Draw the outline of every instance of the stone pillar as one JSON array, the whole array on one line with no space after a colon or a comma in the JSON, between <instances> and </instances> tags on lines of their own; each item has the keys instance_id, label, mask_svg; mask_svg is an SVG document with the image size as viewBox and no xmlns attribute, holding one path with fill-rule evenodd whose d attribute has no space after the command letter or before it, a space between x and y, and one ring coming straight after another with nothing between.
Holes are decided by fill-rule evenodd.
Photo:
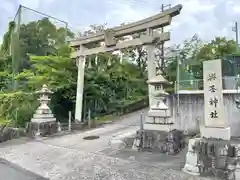
<instances>
[{"instance_id":1,"label":"stone pillar","mask_svg":"<svg viewBox=\"0 0 240 180\"><path fill-rule=\"evenodd\" d=\"M201 137L208 138L212 138L226 140L230 140L231 135L230 128L224 113L223 95L222 90L223 92L222 83L222 62L219 58L218 60L204 61L203 65L204 83L204 105L205 107L204 126L200 126Z\"/></svg>"},{"instance_id":2,"label":"stone pillar","mask_svg":"<svg viewBox=\"0 0 240 180\"><path fill-rule=\"evenodd\" d=\"M80 56L79 58L78 56L77 63L76 61L78 67L78 71L77 86L76 102L75 109L75 120L79 122L82 122L82 113L83 97L84 81L85 62L85 56Z\"/></svg>"}]
</instances>

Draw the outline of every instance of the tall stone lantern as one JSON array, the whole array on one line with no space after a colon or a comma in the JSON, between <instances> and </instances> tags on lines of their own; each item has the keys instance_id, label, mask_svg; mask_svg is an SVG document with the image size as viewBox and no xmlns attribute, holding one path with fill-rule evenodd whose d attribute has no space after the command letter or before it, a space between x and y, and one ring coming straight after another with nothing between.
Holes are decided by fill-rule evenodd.
<instances>
[{"instance_id":1,"label":"tall stone lantern","mask_svg":"<svg viewBox=\"0 0 240 180\"><path fill-rule=\"evenodd\" d=\"M153 103L150 107L148 114L148 117L144 126L145 129L158 130L170 131L170 126L173 125L173 121L171 117L171 114L167 105L166 104L166 98L168 94L164 89L166 86L170 84L161 74L159 75L158 75L149 80L148 79L148 84L155 87L153 88L155 89L152 95L154 98Z\"/></svg>"},{"instance_id":2,"label":"tall stone lantern","mask_svg":"<svg viewBox=\"0 0 240 180\"><path fill-rule=\"evenodd\" d=\"M31 120L30 125L28 129L30 133L34 134L36 133L39 135L44 135L51 134L57 132L58 124L56 121L56 119L52 113L51 109L49 108L48 104L51 100L49 97L53 92L48 89L47 85L43 85L41 90L35 92L39 95L39 101L40 105L37 109Z\"/></svg>"}]
</instances>

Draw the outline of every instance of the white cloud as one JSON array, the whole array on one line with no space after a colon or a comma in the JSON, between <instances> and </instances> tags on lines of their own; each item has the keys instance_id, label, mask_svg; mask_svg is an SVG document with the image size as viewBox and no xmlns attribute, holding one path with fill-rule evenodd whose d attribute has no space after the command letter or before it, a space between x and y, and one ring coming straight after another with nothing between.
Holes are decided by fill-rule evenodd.
<instances>
[{"instance_id":1,"label":"white cloud","mask_svg":"<svg viewBox=\"0 0 240 180\"><path fill-rule=\"evenodd\" d=\"M240 13L240 5L235 6L233 8L233 12L236 13Z\"/></svg>"},{"instance_id":2,"label":"white cloud","mask_svg":"<svg viewBox=\"0 0 240 180\"><path fill-rule=\"evenodd\" d=\"M115 25L119 25L119 23L127 23L143 19L153 14L153 13L150 9L146 9L143 11L139 11L139 10L134 8L134 6L132 6L132 3L127 3L125 0L123 4L120 0L119 2L109 1L108 3L112 10L108 12L105 18L106 22L111 21L113 21L113 17L115 22L114 23Z\"/></svg>"},{"instance_id":3,"label":"white cloud","mask_svg":"<svg viewBox=\"0 0 240 180\"><path fill-rule=\"evenodd\" d=\"M215 6L216 5L212 3L212 2L208 0L204 0L204 4L203 1L197 0L178 0L177 2L180 4L182 4L184 9L183 10L182 14L187 15L193 15L197 13L205 13L207 11L211 11Z\"/></svg>"}]
</instances>

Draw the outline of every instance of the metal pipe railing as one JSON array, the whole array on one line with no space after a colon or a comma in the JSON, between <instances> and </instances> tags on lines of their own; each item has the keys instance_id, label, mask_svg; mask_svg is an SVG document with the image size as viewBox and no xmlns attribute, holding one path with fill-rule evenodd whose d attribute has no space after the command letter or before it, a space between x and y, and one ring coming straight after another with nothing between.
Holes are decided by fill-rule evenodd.
<instances>
[{"instance_id":1,"label":"metal pipe railing","mask_svg":"<svg viewBox=\"0 0 240 180\"><path fill-rule=\"evenodd\" d=\"M182 90L203 90L203 79L198 79L196 80L180 80L179 83L178 87L176 84L176 89L177 91ZM223 77L222 80L223 78L222 84L223 82L223 89L226 90L236 90L237 88L236 86L240 79L239 77Z\"/></svg>"}]
</instances>

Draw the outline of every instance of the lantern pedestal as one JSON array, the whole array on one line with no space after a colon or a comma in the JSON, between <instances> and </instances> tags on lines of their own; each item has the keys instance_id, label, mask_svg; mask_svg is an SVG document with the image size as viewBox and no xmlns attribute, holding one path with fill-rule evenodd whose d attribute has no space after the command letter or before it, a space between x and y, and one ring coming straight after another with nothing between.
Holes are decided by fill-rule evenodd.
<instances>
[{"instance_id":1,"label":"lantern pedestal","mask_svg":"<svg viewBox=\"0 0 240 180\"><path fill-rule=\"evenodd\" d=\"M57 132L58 132L58 128L59 126L57 122L30 122L29 124L28 122L27 130L27 134L30 136L34 137L41 136L45 136L53 134Z\"/></svg>"}]
</instances>

